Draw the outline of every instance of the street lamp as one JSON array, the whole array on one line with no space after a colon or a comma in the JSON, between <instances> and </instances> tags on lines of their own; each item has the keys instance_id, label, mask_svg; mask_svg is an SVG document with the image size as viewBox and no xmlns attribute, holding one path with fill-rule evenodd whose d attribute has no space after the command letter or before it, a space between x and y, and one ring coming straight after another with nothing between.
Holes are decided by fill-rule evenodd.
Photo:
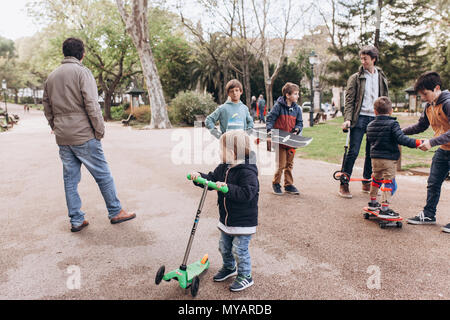
<instances>
[{"instance_id":1,"label":"street lamp","mask_svg":"<svg viewBox=\"0 0 450 320\"><path fill-rule=\"evenodd\" d=\"M311 68L311 96L310 101L311 99L310 119L310 126L312 127L314 124L314 86L313 82L314 78L314 65L318 63L318 56L316 55L314 50L313 49L309 56L309 61Z\"/></svg>"},{"instance_id":2,"label":"street lamp","mask_svg":"<svg viewBox=\"0 0 450 320\"><path fill-rule=\"evenodd\" d=\"M5 79L3 79L2 82L2 89L4 92L5 109L5 117L7 125L9 121L8 115L7 104L7 93L6 95L7 89L7 83Z\"/></svg>"}]
</instances>

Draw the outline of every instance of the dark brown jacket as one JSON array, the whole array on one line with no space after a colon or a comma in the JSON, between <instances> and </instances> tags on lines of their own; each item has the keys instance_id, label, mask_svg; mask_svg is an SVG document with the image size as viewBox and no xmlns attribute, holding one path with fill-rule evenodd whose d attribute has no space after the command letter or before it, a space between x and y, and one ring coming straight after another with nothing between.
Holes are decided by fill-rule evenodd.
<instances>
[{"instance_id":1,"label":"dark brown jacket","mask_svg":"<svg viewBox=\"0 0 450 320\"><path fill-rule=\"evenodd\" d=\"M358 120L363 100L365 89L365 83L366 79L364 74L364 70L362 66L360 66L359 71L351 76L350 77L347 83L346 91L345 95L344 116L344 121L350 120L352 129L355 126ZM388 96L388 82L386 77L382 70L378 67L374 67L377 69L379 76L379 96Z\"/></svg>"},{"instance_id":2,"label":"dark brown jacket","mask_svg":"<svg viewBox=\"0 0 450 320\"><path fill-rule=\"evenodd\" d=\"M98 102L98 95L96 82L90 70L84 66L79 60L73 57L66 57L60 66L51 73L45 83L43 102L45 115L56 137L56 143L59 145L80 145L94 138L99 140L103 138L105 130L103 118L100 106Z\"/></svg>"}]
</instances>

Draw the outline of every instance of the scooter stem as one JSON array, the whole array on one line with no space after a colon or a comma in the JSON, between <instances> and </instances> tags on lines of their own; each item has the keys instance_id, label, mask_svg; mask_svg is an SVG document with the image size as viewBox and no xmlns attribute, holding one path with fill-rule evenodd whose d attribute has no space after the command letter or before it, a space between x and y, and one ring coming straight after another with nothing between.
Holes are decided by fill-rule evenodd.
<instances>
[{"instance_id":1,"label":"scooter stem","mask_svg":"<svg viewBox=\"0 0 450 320\"><path fill-rule=\"evenodd\" d=\"M202 210L206 197L208 190L208 186L204 185L203 191L201 199L198 208L194 223L189 240L186 250L182 265L180 267L181 270L186 270L186 266L189 255L192 245L199 220L200 214Z\"/></svg>"}]
</instances>

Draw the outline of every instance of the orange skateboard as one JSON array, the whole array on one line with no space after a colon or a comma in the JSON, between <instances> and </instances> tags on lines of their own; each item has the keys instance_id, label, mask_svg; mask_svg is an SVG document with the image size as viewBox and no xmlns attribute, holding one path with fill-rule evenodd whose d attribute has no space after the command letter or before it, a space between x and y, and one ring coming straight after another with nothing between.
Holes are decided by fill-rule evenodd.
<instances>
[{"instance_id":1,"label":"orange skateboard","mask_svg":"<svg viewBox=\"0 0 450 320\"><path fill-rule=\"evenodd\" d=\"M398 218L387 218L379 217L378 210L377 211L373 211L368 208L369 207L364 207L363 210L364 211L363 215L365 219L367 219L374 218L378 220L379 226L383 229L387 227L393 227L402 228L402 222L403 218L399 216Z\"/></svg>"}]
</instances>

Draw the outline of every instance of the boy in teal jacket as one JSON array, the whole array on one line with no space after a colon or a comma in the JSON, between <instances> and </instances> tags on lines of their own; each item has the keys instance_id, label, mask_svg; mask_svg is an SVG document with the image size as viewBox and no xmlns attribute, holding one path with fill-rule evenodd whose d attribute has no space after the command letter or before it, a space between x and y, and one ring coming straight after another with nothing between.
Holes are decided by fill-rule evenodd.
<instances>
[{"instance_id":1,"label":"boy in teal jacket","mask_svg":"<svg viewBox=\"0 0 450 320\"><path fill-rule=\"evenodd\" d=\"M218 138L224 133L229 130L247 130L253 128L253 120L246 105L241 102L240 98L243 92L242 84L238 80L234 79L228 82L226 86L227 94L229 98L224 104L219 107L207 117L205 122L206 128L210 130L211 134ZM220 131L215 128L216 121L219 121Z\"/></svg>"}]
</instances>

